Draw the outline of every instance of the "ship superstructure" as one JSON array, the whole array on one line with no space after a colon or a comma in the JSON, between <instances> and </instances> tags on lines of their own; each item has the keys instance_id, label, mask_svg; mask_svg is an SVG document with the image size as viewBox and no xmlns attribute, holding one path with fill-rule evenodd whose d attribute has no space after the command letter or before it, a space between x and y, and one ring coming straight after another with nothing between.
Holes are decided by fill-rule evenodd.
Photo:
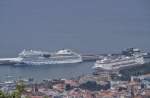
<instances>
[{"instance_id":1,"label":"ship superstructure","mask_svg":"<svg viewBox=\"0 0 150 98\"><path fill-rule=\"evenodd\" d=\"M38 65L47 64L55 64L70 63L77 63L82 62L82 57L78 54L74 52L69 49L64 49L53 53L40 51L28 50L24 50L19 54L19 58L22 58L21 63L26 64Z\"/></svg>"},{"instance_id":2,"label":"ship superstructure","mask_svg":"<svg viewBox=\"0 0 150 98\"><path fill-rule=\"evenodd\" d=\"M115 58L107 57L102 58L104 59L98 60L97 60L93 68L99 69L98 68L106 70L114 70L123 68L132 66L144 64L144 60L142 56L122 56L124 55L120 56Z\"/></svg>"}]
</instances>

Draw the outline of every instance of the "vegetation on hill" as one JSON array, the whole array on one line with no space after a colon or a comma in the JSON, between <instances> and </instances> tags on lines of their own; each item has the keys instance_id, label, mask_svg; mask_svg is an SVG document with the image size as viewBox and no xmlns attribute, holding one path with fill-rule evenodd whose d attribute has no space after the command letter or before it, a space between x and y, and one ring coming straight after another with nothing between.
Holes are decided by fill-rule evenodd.
<instances>
[{"instance_id":1,"label":"vegetation on hill","mask_svg":"<svg viewBox=\"0 0 150 98\"><path fill-rule=\"evenodd\" d=\"M24 85L21 81L18 85L17 83L16 89L13 93L9 94L10 93L5 93L1 91L0 92L0 98L21 98L21 94L23 93L25 85L24 87Z\"/></svg>"}]
</instances>

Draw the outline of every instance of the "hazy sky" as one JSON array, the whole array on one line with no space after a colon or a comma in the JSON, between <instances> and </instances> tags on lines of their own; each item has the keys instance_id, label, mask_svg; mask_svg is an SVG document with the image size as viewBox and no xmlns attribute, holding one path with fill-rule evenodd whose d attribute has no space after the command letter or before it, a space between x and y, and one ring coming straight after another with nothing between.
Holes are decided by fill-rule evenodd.
<instances>
[{"instance_id":1,"label":"hazy sky","mask_svg":"<svg viewBox=\"0 0 150 98\"><path fill-rule=\"evenodd\" d=\"M14 56L23 49L27 49L46 50L52 51L57 50L63 48L70 48L78 51L79 52L99 53L108 52L120 51L122 49L130 47L137 47L148 50L150 51L150 1L148 0L0 0L0 57L10 57Z\"/></svg>"}]
</instances>

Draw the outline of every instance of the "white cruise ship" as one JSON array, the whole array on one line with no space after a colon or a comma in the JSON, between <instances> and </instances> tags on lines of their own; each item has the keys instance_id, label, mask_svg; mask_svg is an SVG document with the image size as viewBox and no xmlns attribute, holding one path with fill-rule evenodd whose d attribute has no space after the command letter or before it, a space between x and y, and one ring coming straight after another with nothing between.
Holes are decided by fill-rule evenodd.
<instances>
[{"instance_id":1,"label":"white cruise ship","mask_svg":"<svg viewBox=\"0 0 150 98\"><path fill-rule=\"evenodd\" d=\"M19 54L19 58L22 58L20 62L20 63L25 64L37 65L52 64L57 64L72 63L77 63L82 62L82 58L81 55L78 54L68 49L64 49L53 53L40 51L27 50L29 51L24 50Z\"/></svg>"},{"instance_id":2,"label":"white cruise ship","mask_svg":"<svg viewBox=\"0 0 150 98\"><path fill-rule=\"evenodd\" d=\"M139 57L135 56L118 56L120 57L112 58L106 57L100 60L97 60L93 68L97 69L110 70L114 70L123 68L132 66L144 64L144 60L142 56L137 56Z\"/></svg>"}]
</instances>

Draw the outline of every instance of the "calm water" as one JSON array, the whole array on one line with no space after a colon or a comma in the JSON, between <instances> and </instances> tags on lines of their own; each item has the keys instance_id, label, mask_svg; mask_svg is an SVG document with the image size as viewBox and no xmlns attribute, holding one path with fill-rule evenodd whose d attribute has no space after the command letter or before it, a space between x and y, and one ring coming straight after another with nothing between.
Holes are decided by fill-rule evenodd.
<instances>
[{"instance_id":1,"label":"calm water","mask_svg":"<svg viewBox=\"0 0 150 98\"><path fill-rule=\"evenodd\" d=\"M69 78L76 77L82 75L91 73L93 71L91 67L92 67L94 62L85 62L87 63L70 64L51 65L42 65L44 66L40 65L36 66L34 65L25 65L21 66L15 65L17 66L9 65L1 65L0 68L0 79L1 81L6 80L18 79L23 78L33 78L38 82L44 79L52 79L65 78Z\"/></svg>"},{"instance_id":2,"label":"calm water","mask_svg":"<svg viewBox=\"0 0 150 98\"><path fill-rule=\"evenodd\" d=\"M35 82L39 82L45 79L51 79L68 78L75 78L81 75L90 74L95 70L91 68L95 62L82 62L84 63L70 64L64 64L48 65L20 65L22 66L18 65L1 65L0 68L0 81L13 80L19 79L23 79L34 78ZM150 62L150 59L145 59L145 62Z\"/></svg>"}]
</instances>

